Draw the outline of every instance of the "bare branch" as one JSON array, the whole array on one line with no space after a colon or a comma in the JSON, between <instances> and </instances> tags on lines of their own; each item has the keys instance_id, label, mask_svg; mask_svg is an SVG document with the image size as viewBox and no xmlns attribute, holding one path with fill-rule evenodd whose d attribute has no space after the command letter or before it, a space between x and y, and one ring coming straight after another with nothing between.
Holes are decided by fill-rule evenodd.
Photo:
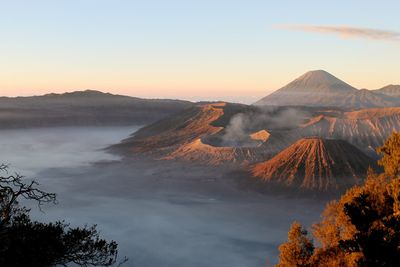
<instances>
[{"instance_id":1,"label":"bare branch","mask_svg":"<svg viewBox=\"0 0 400 267\"><path fill-rule=\"evenodd\" d=\"M34 180L27 183L23 180L24 177L18 174L11 175L1 176L0 177L0 228L9 223L13 213L14 213L21 209L18 206L18 200L22 198L36 201L39 208L39 210L44 203L56 203L56 195L53 193L49 193L42 190L38 188L39 184ZM4 164L0 164L0 172L8 173L8 165Z\"/></svg>"}]
</instances>

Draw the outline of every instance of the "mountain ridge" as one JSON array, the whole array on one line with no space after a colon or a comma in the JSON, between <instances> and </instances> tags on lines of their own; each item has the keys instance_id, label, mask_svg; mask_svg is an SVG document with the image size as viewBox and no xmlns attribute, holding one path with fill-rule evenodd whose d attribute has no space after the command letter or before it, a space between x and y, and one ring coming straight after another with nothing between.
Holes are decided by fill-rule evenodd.
<instances>
[{"instance_id":1,"label":"mountain ridge","mask_svg":"<svg viewBox=\"0 0 400 267\"><path fill-rule=\"evenodd\" d=\"M38 96L0 97L0 129L13 128L48 127L63 126L109 126L142 125L151 123L164 117L183 110L194 105L194 103L188 101L161 99L143 99L134 97L104 93L100 91L90 90L78 91L57 94L47 94Z\"/></svg>"},{"instance_id":2,"label":"mountain ridge","mask_svg":"<svg viewBox=\"0 0 400 267\"><path fill-rule=\"evenodd\" d=\"M254 105L289 106L303 106L326 107L334 107L352 109L380 107L385 107L400 106L400 86L393 85L387 86L377 90L357 89L327 72L323 70L316 70L307 72L283 87L273 92L265 97L254 103Z\"/></svg>"},{"instance_id":3,"label":"mountain ridge","mask_svg":"<svg viewBox=\"0 0 400 267\"><path fill-rule=\"evenodd\" d=\"M379 89L373 90L371 91L378 93L393 97L400 98L400 85L395 85L392 84L385 86Z\"/></svg>"}]
</instances>

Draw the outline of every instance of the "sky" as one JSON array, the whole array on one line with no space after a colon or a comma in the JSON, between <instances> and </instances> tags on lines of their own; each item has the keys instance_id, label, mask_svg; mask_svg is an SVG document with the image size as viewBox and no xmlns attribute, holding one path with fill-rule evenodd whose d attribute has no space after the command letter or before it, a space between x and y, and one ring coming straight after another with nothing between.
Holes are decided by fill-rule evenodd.
<instances>
[{"instance_id":1,"label":"sky","mask_svg":"<svg viewBox=\"0 0 400 267\"><path fill-rule=\"evenodd\" d=\"M400 1L394 0L301 0L139 0L0 0L0 95L11 96L22 96L90 89L148 98L173 98L195 100L224 100L249 103L283 86L309 70L323 69L358 88L376 89L389 84L400 84L400 19L398 15L400 8Z\"/></svg>"}]
</instances>

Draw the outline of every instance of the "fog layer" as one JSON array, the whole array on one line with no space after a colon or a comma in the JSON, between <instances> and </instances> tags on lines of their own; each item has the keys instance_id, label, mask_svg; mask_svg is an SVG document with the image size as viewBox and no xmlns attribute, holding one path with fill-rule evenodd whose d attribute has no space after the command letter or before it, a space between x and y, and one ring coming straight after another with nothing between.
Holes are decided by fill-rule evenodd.
<instances>
[{"instance_id":1,"label":"fog layer","mask_svg":"<svg viewBox=\"0 0 400 267\"><path fill-rule=\"evenodd\" d=\"M20 173L37 179L45 189L57 193L59 204L55 206L44 206L44 214L33 207L32 216L40 221L65 220L73 225L97 224L103 236L116 240L119 244L121 256L126 256L130 259L124 266L156 267L188 267L192 266L213 267L227 266L234 267L264 267L268 263L275 263L277 259L277 246L286 239L288 229L292 221L296 219L307 225L317 220L324 204L316 200L292 198L275 195L266 195L241 188L235 176L226 174L217 169L163 161L138 160L126 162L101 150L108 145L118 142L138 128L132 127L121 127L105 128L94 127L90 128L60 128L0 131L1 162L10 163L12 168Z\"/></svg>"}]
</instances>

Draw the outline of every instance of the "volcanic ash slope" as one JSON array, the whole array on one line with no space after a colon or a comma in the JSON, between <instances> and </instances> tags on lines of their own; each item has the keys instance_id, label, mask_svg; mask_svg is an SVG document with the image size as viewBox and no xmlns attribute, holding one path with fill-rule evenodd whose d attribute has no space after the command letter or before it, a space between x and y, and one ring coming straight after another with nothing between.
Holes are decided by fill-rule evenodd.
<instances>
[{"instance_id":1,"label":"volcanic ash slope","mask_svg":"<svg viewBox=\"0 0 400 267\"><path fill-rule=\"evenodd\" d=\"M128 156L137 154L146 155L156 159L177 160L195 162L202 164L210 165L233 164L250 162L252 163L266 159L257 147L238 147L226 146L209 142L205 142L205 139L221 134L232 116L237 113L249 107L243 105L220 103L213 103L209 104L200 104L196 107L185 110L185 111L157 122L141 129L131 137L123 141L119 144L112 146L110 149ZM249 137L253 143L262 143L268 139L268 132L264 131L255 132L253 137Z\"/></svg>"},{"instance_id":2,"label":"volcanic ash slope","mask_svg":"<svg viewBox=\"0 0 400 267\"><path fill-rule=\"evenodd\" d=\"M354 146L342 140L330 140L318 138L305 138L298 141L278 154L270 160L256 164L252 167L251 171L253 175L260 178L265 181L275 182L282 185L300 187L304 189L327 191L358 183L366 174L369 166L375 166L374 161Z\"/></svg>"}]
</instances>

